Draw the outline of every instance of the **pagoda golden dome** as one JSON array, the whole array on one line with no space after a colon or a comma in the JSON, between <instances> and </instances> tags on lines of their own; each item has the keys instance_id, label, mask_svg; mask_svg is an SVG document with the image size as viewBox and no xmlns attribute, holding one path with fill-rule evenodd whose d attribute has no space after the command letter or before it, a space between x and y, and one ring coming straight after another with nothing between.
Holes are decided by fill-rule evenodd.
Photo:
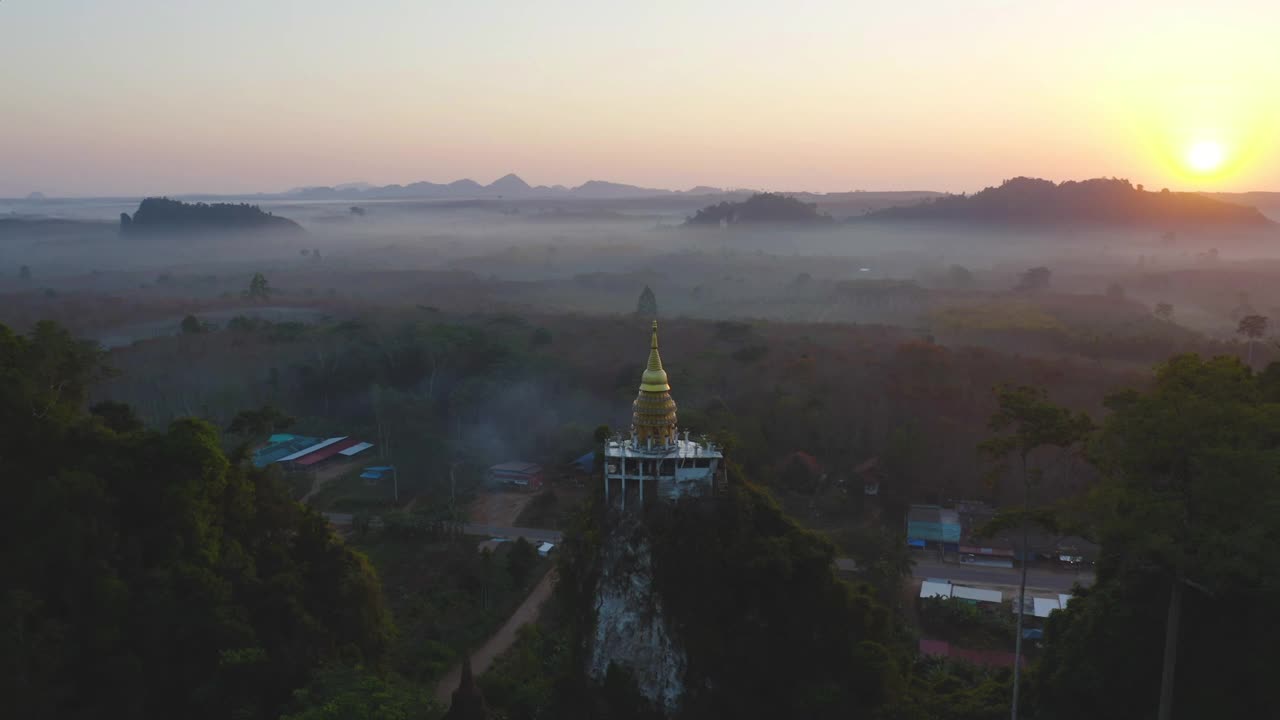
<instances>
[{"instance_id":1,"label":"pagoda golden dome","mask_svg":"<svg viewBox=\"0 0 1280 720\"><path fill-rule=\"evenodd\" d=\"M633 404L633 414L632 431L639 443L652 441L660 444L674 444L677 439L677 407L669 392L670 388L667 374L662 365L658 349L657 322L654 321L649 358L636 399Z\"/></svg>"}]
</instances>

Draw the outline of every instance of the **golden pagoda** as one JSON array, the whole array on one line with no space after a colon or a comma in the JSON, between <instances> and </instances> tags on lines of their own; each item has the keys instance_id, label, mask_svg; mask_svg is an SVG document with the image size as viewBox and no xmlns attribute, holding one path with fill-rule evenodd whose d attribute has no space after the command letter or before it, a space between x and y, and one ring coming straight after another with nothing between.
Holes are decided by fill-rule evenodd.
<instances>
[{"instance_id":1,"label":"golden pagoda","mask_svg":"<svg viewBox=\"0 0 1280 720\"><path fill-rule=\"evenodd\" d=\"M663 368L658 348L658 324L655 319L652 328L651 347L646 368L643 374L637 397L633 404L632 433L638 445L644 448L651 440L654 446L674 445L678 441L676 404L670 394L670 387L667 374Z\"/></svg>"}]
</instances>

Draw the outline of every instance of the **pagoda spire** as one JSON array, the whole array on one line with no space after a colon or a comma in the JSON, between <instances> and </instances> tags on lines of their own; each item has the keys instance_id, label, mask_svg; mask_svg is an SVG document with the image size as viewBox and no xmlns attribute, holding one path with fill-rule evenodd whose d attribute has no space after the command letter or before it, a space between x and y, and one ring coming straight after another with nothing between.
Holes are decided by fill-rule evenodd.
<instances>
[{"instance_id":1,"label":"pagoda spire","mask_svg":"<svg viewBox=\"0 0 1280 720\"><path fill-rule=\"evenodd\" d=\"M633 419L632 430L638 442L653 441L661 445L674 444L677 438L676 429L676 404L670 395L670 387L668 375L663 367L658 347L658 325L656 319L652 325L652 331L649 356L641 381L638 394L633 406Z\"/></svg>"}]
</instances>

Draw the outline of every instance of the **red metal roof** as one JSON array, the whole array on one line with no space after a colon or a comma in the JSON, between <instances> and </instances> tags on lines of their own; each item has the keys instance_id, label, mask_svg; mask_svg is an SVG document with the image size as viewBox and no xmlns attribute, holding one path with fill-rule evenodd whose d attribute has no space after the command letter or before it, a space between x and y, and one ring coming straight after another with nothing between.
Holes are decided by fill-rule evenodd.
<instances>
[{"instance_id":1,"label":"red metal roof","mask_svg":"<svg viewBox=\"0 0 1280 720\"><path fill-rule=\"evenodd\" d=\"M346 449L361 443L362 441L352 438L348 438L324 447L316 451L292 461L297 465L304 466L309 466L335 455Z\"/></svg>"}]
</instances>

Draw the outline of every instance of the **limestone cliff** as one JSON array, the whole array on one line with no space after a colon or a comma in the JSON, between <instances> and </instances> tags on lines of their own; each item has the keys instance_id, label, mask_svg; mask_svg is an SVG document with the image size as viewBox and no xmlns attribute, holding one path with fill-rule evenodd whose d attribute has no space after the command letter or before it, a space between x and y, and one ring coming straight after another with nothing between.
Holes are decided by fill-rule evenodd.
<instances>
[{"instance_id":1,"label":"limestone cliff","mask_svg":"<svg viewBox=\"0 0 1280 720\"><path fill-rule=\"evenodd\" d=\"M588 673L594 680L602 682L613 663L630 671L640 694L670 715L678 710L683 695L687 661L685 653L671 635L654 582L652 547L643 526L637 520L624 520L610 529L602 549L600 572L595 594L595 625L589 648Z\"/></svg>"}]
</instances>

